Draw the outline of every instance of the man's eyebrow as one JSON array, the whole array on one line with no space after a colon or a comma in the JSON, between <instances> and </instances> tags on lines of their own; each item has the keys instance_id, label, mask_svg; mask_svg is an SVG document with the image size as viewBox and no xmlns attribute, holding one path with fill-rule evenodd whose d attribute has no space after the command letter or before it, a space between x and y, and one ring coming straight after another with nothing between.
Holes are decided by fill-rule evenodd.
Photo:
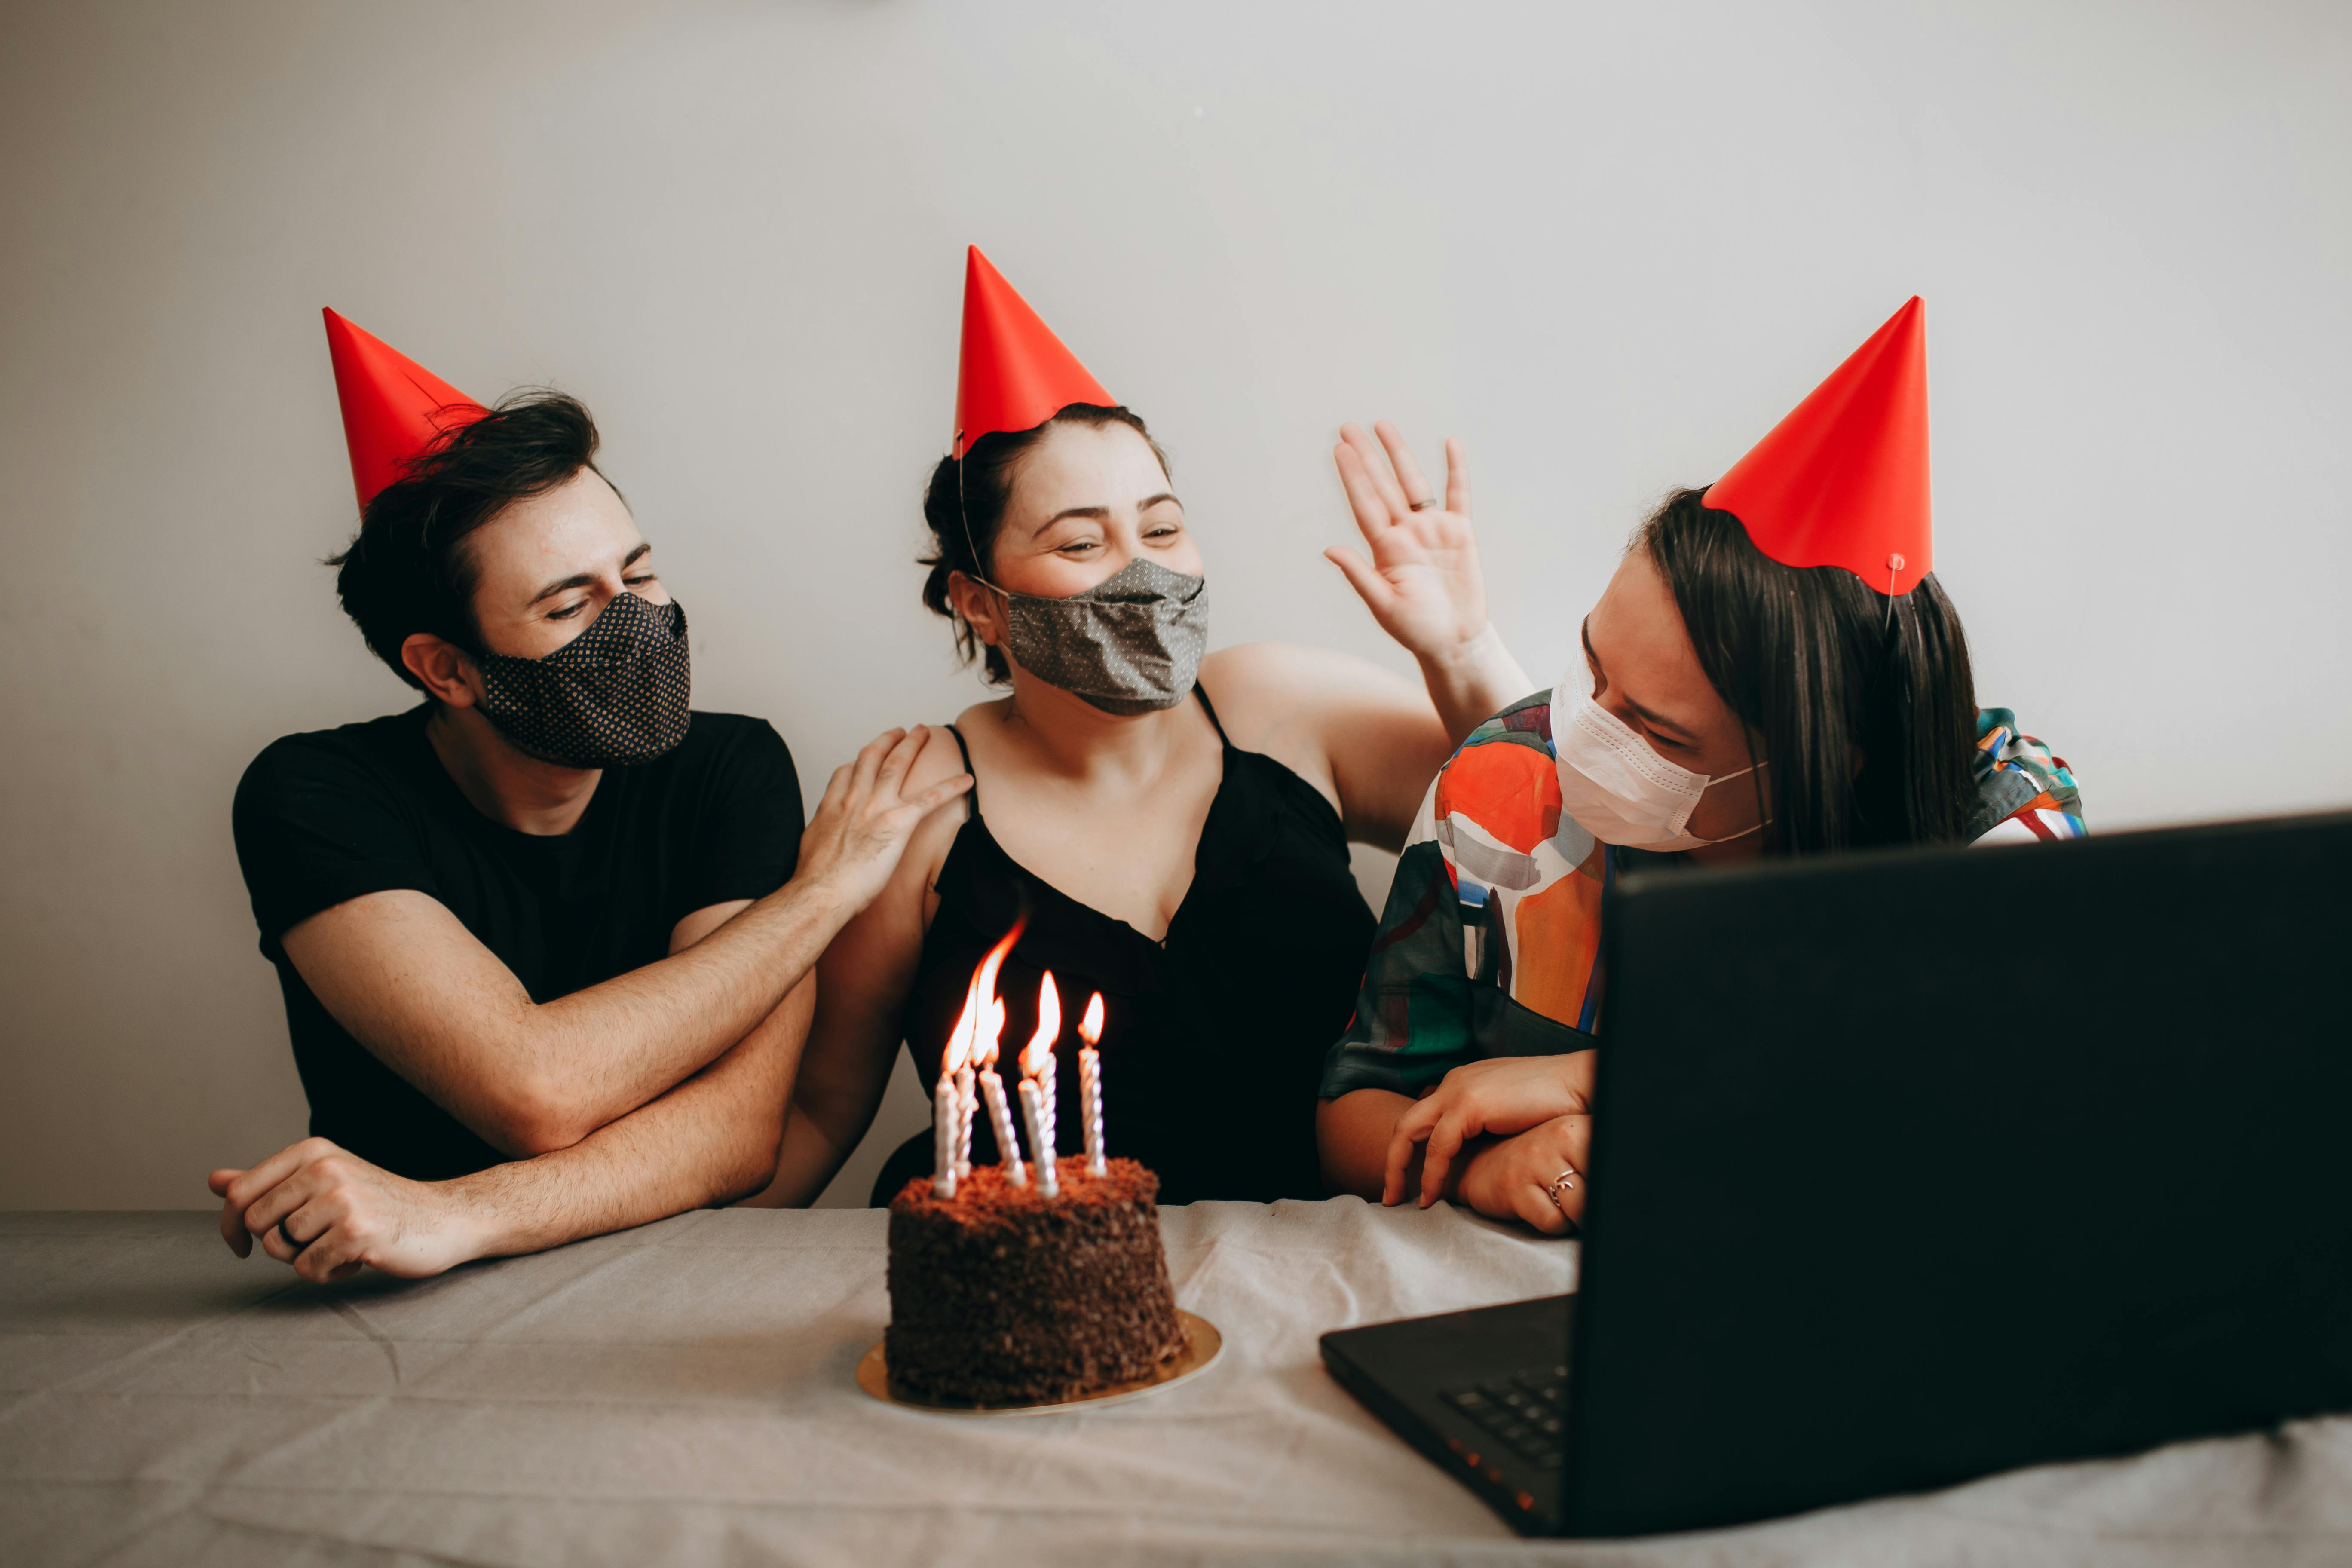
<instances>
[{"instance_id":1,"label":"man's eyebrow","mask_svg":"<svg viewBox=\"0 0 2352 1568\"><path fill-rule=\"evenodd\" d=\"M540 590L529 603L535 605L548 598L574 588L591 585L596 579L593 574L576 574L569 577L551 584Z\"/></svg>"},{"instance_id":2,"label":"man's eyebrow","mask_svg":"<svg viewBox=\"0 0 2352 1568\"><path fill-rule=\"evenodd\" d=\"M551 596L575 588L592 585L596 580L594 574L576 574L569 577L551 584L540 590L529 603L535 605ZM624 572L650 551L650 542L642 541L620 562L621 568Z\"/></svg>"},{"instance_id":3,"label":"man's eyebrow","mask_svg":"<svg viewBox=\"0 0 2352 1568\"><path fill-rule=\"evenodd\" d=\"M1697 737L1690 729L1679 722L1657 714L1625 697L1625 705L1654 729L1670 731L1685 741L1696 744ZM1579 628L1587 657L1595 670L1605 675L1590 641L1589 618Z\"/></svg>"}]
</instances>

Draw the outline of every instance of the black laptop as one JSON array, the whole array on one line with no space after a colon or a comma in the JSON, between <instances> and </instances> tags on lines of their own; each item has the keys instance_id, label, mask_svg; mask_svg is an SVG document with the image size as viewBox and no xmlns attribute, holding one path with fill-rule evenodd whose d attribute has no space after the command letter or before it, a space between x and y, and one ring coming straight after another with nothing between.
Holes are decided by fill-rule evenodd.
<instances>
[{"instance_id":1,"label":"black laptop","mask_svg":"<svg viewBox=\"0 0 2352 1568\"><path fill-rule=\"evenodd\" d=\"M1768 867L1625 878L1605 913L1608 995L1579 1294L1334 1332L1321 1341L1329 1370L1386 1423L1529 1533L1620 1535L1726 1525L2052 1460L2113 1455L2352 1405L2352 831L2349 815L2111 836L2054 845L1861 854Z\"/></svg>"}]
</instances>

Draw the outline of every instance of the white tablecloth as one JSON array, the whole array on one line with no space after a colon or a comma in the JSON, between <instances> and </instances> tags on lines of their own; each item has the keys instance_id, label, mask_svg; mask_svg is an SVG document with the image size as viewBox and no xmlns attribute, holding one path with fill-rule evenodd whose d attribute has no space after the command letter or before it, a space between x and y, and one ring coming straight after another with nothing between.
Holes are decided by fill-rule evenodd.
<instances>
[{"instance_id":1,"label":"white tablecloth","mask_svg":"<svg viewBox=\"0 0 2352 1568\"><path fill-rule=\"evenodd\" d=\"M1363 1412L1321 1369L1315 1336L1336 1326L1558 1292L1573 1285L1574 1244L1538 1242L1454 1211L1383 1211L1349 1198L1320 1204L1207 1204L1162 1212L1179 1300L1223 1330L1225 1359L1192 1384L1112 1409L1016 1421L929 1416L877 1404L855 1388L852 1369L885 1325L881 1214L716 1211L414 1285L376 1278L313 1289L266 1258L233 1259L203 1213L0 1215L0 1559L8 1563L641 1564L664 1562L1138 1563L1214 1562L1990 1564L2308 1564L2352 1563L2352 1420L2301 1423L2276 1436L2183 1445L2126 1461L2054 1467L1748 1529L1634 1542L1526 1542Z\"/></svg>"}]
</instances>

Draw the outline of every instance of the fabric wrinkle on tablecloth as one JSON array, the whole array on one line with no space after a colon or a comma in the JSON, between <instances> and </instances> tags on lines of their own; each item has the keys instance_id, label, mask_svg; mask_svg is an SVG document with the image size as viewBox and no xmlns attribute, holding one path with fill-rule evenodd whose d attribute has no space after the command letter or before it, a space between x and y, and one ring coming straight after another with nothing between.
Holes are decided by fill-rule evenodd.
<instances>
[{"instance_id":1,"label":"fabric wrinkle on tablecloth","mask_svg":"<svg viewBox=\"0 0 2352 1568\"><path fill-rule=\"evenodd\" d=\"M279 1264L231 1258L204 1215L0 1215L0 1537L11 1563L616 1563L753 1560L816 1563L1176 1562L1773 1563L2307 1563L2352 1560L2352 1420L2301 1423L2278 1435L2179 1446L2132 1459L2023 1471L1927 1498L1888 1500L1733 1531L1625 1543L1519 1542L1483 1505L1372 1419L1321 1371L1315 1338L1330 1327L1559 1292L1573 1285L1577 1248L1449 1209L1387 1211L1348 1198L1319 1204L1206 1204L1162 1212L1178 1299L1225 1332L1225 1361L1196 1382L1134 1405L1009 1422L955 1420L881 1405L856 1391L852 1370L885 1324L880 1213L715 1211L411 1285L371 1277L326 1289L294 1282Z\"/></svg>"}]
</instances>

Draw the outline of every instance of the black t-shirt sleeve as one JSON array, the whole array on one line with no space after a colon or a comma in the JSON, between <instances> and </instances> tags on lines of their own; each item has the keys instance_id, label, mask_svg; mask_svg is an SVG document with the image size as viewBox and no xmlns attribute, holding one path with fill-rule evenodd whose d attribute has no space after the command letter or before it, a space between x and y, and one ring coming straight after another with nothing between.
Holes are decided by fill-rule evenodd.
<instances>
[{"instance_id":1,"label":"black t-shirt sleeve","mask_svg":"<svg viewBox=\"0 0 2352 1568\"><path fill-rule=\"evenodd\" d=\"M281 955L278 942L285 931L320 910L371 892L408 889L440 897L414 826L387 782L350 748L325 737L291 736L274 742L247 769L234 798L232 822L236 846L260 933L262 952L275 963Z\"/></svg>"},{"instance_id":2,"label":"black t-shirt sleeve","mask_svg":"<svg viewBox=\"0 0 2352 1568\"><path fill-rule=\"evenodd\" d=\"M795 868L804 820L803 798L795 765L783 741L770 723L760 720L736 719L715 752L700 794L701 806L683 880L684 896L676 919L717 903L762 898L788 882Z\"/></svg>"}]
</instances>

